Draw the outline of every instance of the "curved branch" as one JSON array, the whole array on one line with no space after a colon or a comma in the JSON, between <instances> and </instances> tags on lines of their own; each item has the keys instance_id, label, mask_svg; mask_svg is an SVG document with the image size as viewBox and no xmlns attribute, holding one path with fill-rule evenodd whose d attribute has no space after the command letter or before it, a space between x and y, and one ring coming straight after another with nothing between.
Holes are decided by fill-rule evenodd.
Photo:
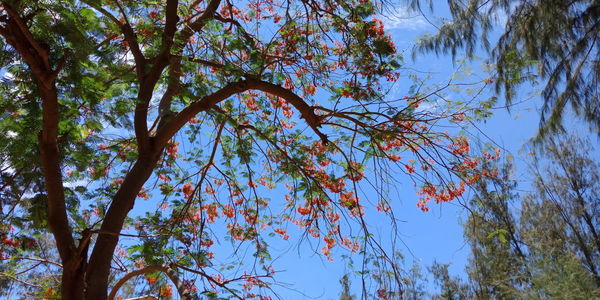
<instances>
[{"instance_id":1,"label":"curved branch","mask_svg":"<svg viewBox=\"0 0 600 300\"><path fill-rule=\"evenodd\" d=\"M173 264L173 265L189 272L197 274L202 276L214 284L230 292L233 296L239 298L237 299L242 299L236 292L228 287L227 286L225 282L220 282L216 280L209 275L202 271L189 268L179 264ZM227 282L230 282L234 280L231 280Z\"/></svg>"},{"instance_id":2,"label":"curved branch","mask_svg":"<svg viewBox=\"0 0 600 300\"><path fill-rule=\"evenodd\" d=\"M223 88L192 103L177 114L161 128L160 127L155 136L155 144L157 148L163 147L189 120L199 113L212 108L217 104L231 96L237 94L250 90L259 90L269 94L283 98L292 105L300 112L301 116L306 122L320 138L324 144L328 143L327 136L319 130L322 118L316 115L314 111L314 107L310 106L299 96L292 91L275 84L249 77L245 79L225 85Z\"/></svg>"},{"instance_id":3,"label":"curved branch","mask_svg":"<svg viewBox=\"0 0 600 300\"><path fill-rule=\"evenodd\" d=\"M133 277L152 272L157 271L161 272L168 276L171 281L175 285L182 300L187 300L191 299L190 295L190 291L185 287L183 285L178 276L175 272L170 266L164 265L150 265L138 270L133 271L128 273L121 278L115 285L111 291L108 297L109 300L114 300L117 293L120 288L124 284Z\"/></svg>"},{"instance_id":4,"label":"curved branch","mask_svg":"<svg viewBox=\"0 0 600 300\"><path fill-rule=\"evenodd\" d=\"M248 90L248 83L244 80L230 83L221 88L221 89L194 102L175 115L171 120L165 123L163 127L159 128L155 136L155 144L157 148L161 148L192 118L200 112L206 111L214 106L221 101L226 99L231 96L242 92Z\"/></svg>"},{"instance_id":5,"label":"curved branch","mask_svg":"<svg viewBox=\"0 0 600 300\"><path fill-rule=\"evenodd\" d=\"M326 135L320 132L319 128L321 125L322 118L318 116L314 113L314 107L310 106L299 96L292 91L275 84L268 82L252 78L248 78L247 81L249 85L254 87L254 89L260 90L266 93L283 98L297 109L301 114L301 118L305 119L306 122L319 137L322 140L323 144L327 144L328 140Z\"/></svg>"},{"instance_id":6,"label":"curved branch","mask_svg":"<svg viewBox=\"0 0 600 300\"><path fill-rule=\"evenodd\" d=\"M137 41L137 37L132 27L128 21L124 11L120 5L116 2L120 9L123 15L125 22L121 22L115 16L105 9L101 7L89 0L83 0L82 2L86 4L90 7L96 10L106 17L110 19L115 25L117 25L123 34L125 40L128 44L135 61L136 65L136 71L138 80L142 80L147 61L142 52Z\"/></svg>"}]
</instances>

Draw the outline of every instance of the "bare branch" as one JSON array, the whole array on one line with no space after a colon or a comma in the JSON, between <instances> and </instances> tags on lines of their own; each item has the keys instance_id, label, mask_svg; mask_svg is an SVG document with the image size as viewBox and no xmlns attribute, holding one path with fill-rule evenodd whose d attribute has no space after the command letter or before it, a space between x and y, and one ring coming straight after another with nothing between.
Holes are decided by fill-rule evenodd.
<instances>
[{"instance_id":1,"label":"bare branch","mask_svg":"<svg viewBox=\"0 0 600 300\"><path fill-rule=\"evenodd\" d=\"M62 264L56 262L41 258L35 257L16 257L13 259L20 260L27 260L39 262L45 264L49 264L54 265L60 268L64 267L62 265Z\"/></svg>"},{"instance_id":2,"label":"bare branch","mask_svg":"<svg viewBox=\"0 0 600 300\"><path fill-rule=\"evenodd\" d=\"M5 277L9 279L10 280L15 281L24 285L25 285L38 288L42 288L42 286L18 279L18 278L4 273L0 273L0 278Z\"/></svg>"}]
</instances>

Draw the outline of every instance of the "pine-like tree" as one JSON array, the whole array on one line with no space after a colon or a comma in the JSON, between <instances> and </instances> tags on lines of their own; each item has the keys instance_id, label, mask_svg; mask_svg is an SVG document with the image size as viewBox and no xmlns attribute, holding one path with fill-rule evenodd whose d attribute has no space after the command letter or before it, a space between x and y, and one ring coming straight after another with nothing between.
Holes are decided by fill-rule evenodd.
<instances>
[{"instance_id":1,"label":"pine-like tree","mask_svg":"<svg viewBox=\"0 0 600 300\"><path fill-rule=\"evenodd\" d=\"M543 93L544 102L540 132L540 136L561 129L561 121L567 104L600 132L600 51L600 0L577 0L573 1L551 0L467 0L447 0L452 18L443 20L437 33L422 40L418 48L422 51L449 52L455 55L459 49L465 49L468 55L472 55L478 47L482 46L491 51L491 62L495 65L497 73L496 84L497 90L504 89L508 100L514 96L515 88L524 82L546 81ZM498 28L499 20L505 17L506 21L496 44L492 47L489 39ZM427 5L433 9L433 0L407 0L413 8L423 11L421 7ZM537 72L531 73L536 65Z\"/></svg>"}]
</instances>

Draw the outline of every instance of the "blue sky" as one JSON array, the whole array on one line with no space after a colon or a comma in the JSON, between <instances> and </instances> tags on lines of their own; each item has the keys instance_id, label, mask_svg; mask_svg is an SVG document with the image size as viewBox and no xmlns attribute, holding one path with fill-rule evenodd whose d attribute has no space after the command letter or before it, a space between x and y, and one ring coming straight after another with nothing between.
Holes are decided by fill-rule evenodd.
<instances>
[{"instance_id":1,"label":"blue sky","mask_svg":"<svg viewBox=\"0 0 600 300\"><path fill-rule=\"evenodd\" d=\"M398 188L398 197L391 203L398 221L399 238L395 248L403 253L405 260L405 267L407 271L415 260L424 269L435 261L451 264L450 270L454 274L462 273L469 254L468 246L464 242L460 221L466 218L466 213L457 202L430 205L431 211L426 213L417 208L417 196L412 182L406 177ZM351 254L338 246L334 253L335 262L330 262L320 254L321 245L313 239L297 240L302 232L292 225L287 227L290 240L273 239L270 244L273 248L273 265L276 271L277 285L272 288L284 299L338 299L341 288L339 281L343 274L351 271L341 256ZM430 54L417 55L415 60L410 59L412 48L418 37L426 33L431 33L436 29L423 18L400 8L394 12L394 16L381 17L400 51L404 53L405 60L403 76L389 97L400 98L406 95L412 82L408 77L411 73L426 80L427 85L444 85L452 77L457 82L468 82L479 81L487 77L484 60L480 59L465 63L459 62L448 56L437 56ZM510 113L504 108L493 109L493 117L466 130L465 134L484 143L493 141L506 151L502 154L519 156L519 150L527 140L535 134L539 120L536 106L540 102L531 100L512 107ZM215 261L243 261L247 264L251 263L251 244L238 250L239 256L233 252L227 241L221 240L221 244L214 246L213 251L217 252ZM390 220L375 213L367 216L371 232L380 237L383 245L390 246ZM136 205L135 214L148 210L152 211L156 208L139 201ZM448 97L457 100L467 96L465 90L455 92L449 91ZM355 276L352 283L355 294L360 294L360 283ZM268 196L273 199L283 198L283 193L276 192ZM224 229L213 226L217 235L225 235ZM362 258L355 254L352 259L358 264ZM522 99L531 99L530 95L524 94ZM503 100L498 100L498 106L504 106ZM492 93L487 93L481 97L490 97ZM122 238L123 243L127 244L127 238Z\"/></svg>"},{"instance_id":2,"label":"blue sky","mask_svg":"<svg viewBox=\"0 0 600 300\"><path fill-rule=\"evenodd\" d=\"M402 185L397 187L399 197L392 202L398 223L399 237L396 247L405 257L405 268L409 270L414 260L425 269L435 261L451 264L450 270L454 274L462 274L470 251L464 241L460 222L466 218L466 213L457 202L430 205L431 211L426 213L417 208L417 196L412 183L406 178ZM289 241L273 240L272 244L277 283L274 289L284 299L338 299L341 288L339 281L344 273L351 271L341 256L351 254L338 246L334 253L335 262L330 262L320 254L320 246L312 238L300 241L296 238L303 232L289 225L288 230L292 237ZM398 49L405 54L405 74L389 97L400 98L407 94L411 82L408 78L408 74L414 74L426 79L427 85L445 84L450 78L455 77L457 81L472 82L486 78L484 59L478 59L464 63L454 60L449 56L443 55L423 54L417 55L415 60L411 59L412 48L420 35L434 32L435 28L423 17L413 13L409 13L402 7L381 17L388 31L393 37ZM526 166L521 160L526 154L520 151L525 143L535 135L539 120L538 106L542 103L535 94L524 91L514 102L524 101L511 107L510 112L504 108L494 109L492 117L484 122L475 123L473 127L467 129L465 134L482 143L493 142L503 149L503 156L511 155L517 158L516 168L522 173ZM368 217L371 232L380 237L383 244L389 246L390 226L389 219L373 214ZM218 259L237 258L231 255L225 241L221 245L214 248L224 252L218 255ZM448 92L449 97L456 100L467 96L464 91ZM151 211L156 207L145 206L140 200L136 205L136 213L142 213L145 208ZM359 280L353 277L353 292L360 294ZM435 17L444 16L443 8L437 12ZM283 194L273 194L271 198L283 198ZM356 254L352 260L358 262L362 259ZM501 98L496 105L503 107L504 103ZM240 249L241 254L251 249L251 245L248 249ZM122 238L123 243L127 244L127 238ZM478 53L484 58L486 54ZM489 93L482 95L488 98ZM370 193L367 188L364 193Z\"/></svg>"},{"instance_id":3,"label":"blue sky","mask_svg":"<svg viewBox=\"0 0 600 300\"><path fill-rule=\"evenodd\" d=\"M467 261L469 250L463 239L460 223L466 216L465 211L455 202L429 205L432 211L425 213L416 207L417 197L413 183L405 175L401 186L397 186L399 196L391 202L398 222L399 237L395 248L403 253L405 260L404 268L409 269L414 260L424 268L431 265L435 261L451 264L450 271L455 274L461 273ZM276 277L278 285L274 286L275 291L284 299L338 299L341 288L339 281L343 274L351 271L346 262L341 256L351 254L338 246L334 253L335 262L330 262L320 254L321 246L314 239L297 240L302 232L293 226L286 227L291 237L287 242L276 238L272 240L273 265L277 273ZM417 55L415 60L411 59L411 49L420 35L434 32L435 28L422 17L400 8L394 11L389 11L387 16L381 16L399 51L404 53L405 61L403 75L389 97L400 98L408 94L408 90L412 82L409 78L410 73L425 79L427 85L445 84L453 76L457 82L468 82L479 81L488 76L483 71L485 64L481 59L466 63L460 63L447 56L436 56L432 54ZM538 122L537 105L539 101L527 101L511 108L510 114L505 108L494 109L494 116L485 122L474 124L479 128L469 128L465 134L484 143L493 141L507 151L502 154L519 155L518 151L525 142L535 134ZM390 220L375 213L367 216L371 232L380 237L383 245L390 246ZM221 244L211 250L218 252L216 261L241 260L250 263L252 246L239 249L240 257L232 254L232 250L226 241L221 240ZM134 214L142 214L145 210L152 211L157 208L141 200L136 203ZM448 92L448 97L457 100L467 96L465 91ZM354 294L360 294L360 284L355 276L352 281ZM272 199L283 198L283 193L269 195ZM351 258L357 263L361 261L361 256L355 255ZM121 243L128 244L128 238L123 237ZM223 228L219 229L214 226L218 236ZM497 106L502 106L504 101L500 100ZM531 98L525 94L522 98ZM490 93L482 95L490 97ZM367 188L364 193L370 193Z\"/></svg>"},{"instance_id":4,"label":"blue sky","mask_svg":"<svg viewBox=\"0 0 600 300\"><path fill-rule=\"evenodd\" d=\"M451 263L450 272L456 275L462 274L469 254L468 246L464 242L462 228L459 223L467 217L465 210L457 203L431 204L431 212L425 213L416 207L417 197L411 184L407 182L406 187L402 187L401 199L397 199L394 206L396 215L401 222L397 225L402 239L399 247L405 258L405 267L409 270L414 260L424 269L435 261L442 263ZM430 77L427 84L445 84L462 66L474 73L460 78L466 81L480 80L485 77L483 59L477 59L462 65L447 55L419 54L414 60L410 59L412 48L419 36L434 32L435 28L423 17L399 8L394 16L382 17L388 32L392 35L399 50L405 53L407 73L420 74L425 77ZM467 134L483 143L494 142L503 149L503 155L511 155L516 158L516 166L522 173L526 166L521 161L525 154L521 152L523 145L536 134L539 118L538 107L541 102L534 92L523 90L520 96L516 98L515 103L524 101L511 107L510 111L504 108L493 109L494 116L484 122L475 123L475 127L467 129ZM292 290L279 289L283 299L338 299L341 287L338 281L348 269L342 259L330 262L316 254L310 247L303 246L291 250L286 257L275 264L286 266L285 271L279 275L278 280L294 285ZM384 235L389 234L389 220L382 218L372 220L373 232ZM400 94L408 88L410 82L405 76L395 92ZM360 296L360 282L354 277L353 291ZM496 106L505 106L501 97ZM481 51L478 55L484 58L485 54ZM456 99L462 95L455 94ZM355 261L361 260L355 256ZM342 250L337 254L344 254ZM437 17L445 15L441 13Z\"/></svg>"}]
</instances>

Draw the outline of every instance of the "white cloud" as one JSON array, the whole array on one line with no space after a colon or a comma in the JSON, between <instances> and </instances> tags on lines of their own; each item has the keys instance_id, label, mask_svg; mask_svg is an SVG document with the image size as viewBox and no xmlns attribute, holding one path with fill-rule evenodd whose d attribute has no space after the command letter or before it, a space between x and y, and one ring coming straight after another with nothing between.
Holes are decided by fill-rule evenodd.
<instances>
[{"instance_id":1,"label":"white cloud","mask_svg":"<svg viewBox=\"0 0 600 300\"><path fill-rule=\"evenodd\" d=\"M415 12L411 12L409 8L401 7L402 8L397 8L385 13L381 18L384 24L386 30L392 30L397 29L410 30L422 30L427 28L431 26L423 16Z\"/></svg>"},{"instance_id":2,"label":"white cloud","mask_svg":"<svg viewBox=\"0 0 600 300\"><path fill-rule=\"evenodd\" d=\"M86 187L86 186L90 184L90 182L86 180L68 181L70 180L66 179L63 185L66 187L70 188L74 188L80 186Z\"/></svg>"}]
</instances>

